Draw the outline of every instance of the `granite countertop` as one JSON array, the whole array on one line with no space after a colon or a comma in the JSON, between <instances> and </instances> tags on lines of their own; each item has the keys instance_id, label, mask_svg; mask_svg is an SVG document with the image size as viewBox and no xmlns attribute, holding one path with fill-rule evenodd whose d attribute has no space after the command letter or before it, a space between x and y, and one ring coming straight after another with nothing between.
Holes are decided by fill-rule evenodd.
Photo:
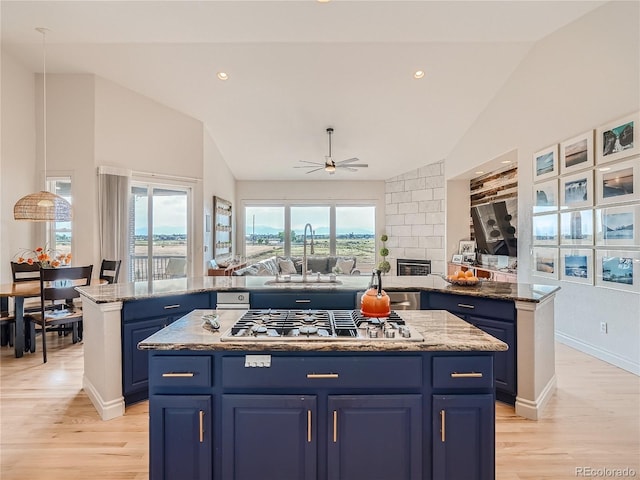
<instances>
[{"instance_id":1,"label":"granite countertop","mask_svg":"<svg viewBox=\"0 0 640 480\"><path fill-rule=\"evenodd\" d=\"M297 341L269 342L251 341L221 342L220 338L244 312L236 310L227 310L219 312L220 330L211 332L203 327L203 315L215 313L215 310L195 310L138 344L140 350L212 350L235 351L331 351L369 352L400 351L504 351L508 349L508 345L446 311L438 310L425 311L409 310L398 312L405 321L424 337L424 342L397 340L367 340Z\"/></svg>"},{"instance_id":2,"label":"granite countertop","mask_svg":"<svg viewBox=\"0 0 640 480\"><path fill-rule=\"evenodd\" d=\"M251 276L209 276L159 280L144 282L109 284L76 288L83 296L96 303L107 303L211 291L282 291L297 290L316 291L367 290L370 278L366 274L357 276L337 276L339 284L321 283L311 283L307 284L285 283L269 284L275 277ZM438 275L427 276L382 276L382 284L385 291L439 291L447 293L503 300L515 300L529 302L540 302L557 291L560 287L549 285L484 281L476 286L460 286L450 285Z\"/></svg>"}]
</instances>

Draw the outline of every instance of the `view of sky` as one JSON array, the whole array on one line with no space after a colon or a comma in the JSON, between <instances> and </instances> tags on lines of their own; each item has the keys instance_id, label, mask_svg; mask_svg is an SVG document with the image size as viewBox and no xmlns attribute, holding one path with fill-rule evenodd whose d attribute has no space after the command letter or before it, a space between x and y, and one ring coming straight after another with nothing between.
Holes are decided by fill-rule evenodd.
<instances>
[{"instance_id":1,"label":"view of sky","mask_svg":"<svg viewBox=\"0 0 640 480\"><path fill-rule=\"evenodd\" d=\"M181 195L172 195L154 196L154 207L153 211L154 227L154 233L159 234L186 234L187 226L187 220L186 216L187 208L187 197L185 193ZM147 230L148 216L147 197L135 196L135 235L147 235Z\"/></svg>"},{"instance_id":2,"label":"view of sky","mask_svg":"<svg viewBox=\"0 0 640 480\"><path fill-rule=\"evenodd\" d=\"M336 207L336 229L338 234L354 233L363 234L374 234L375 224L375 208L371 206L353 207ZM255 234L276 234L284 229L284 207L255 206L257 207L246 207L246 234L253 234L255 225ZM320 207L306 206L304 207L291 207L291 228L297 233L302 234L306 224L310 223L317 234L329 234L329 207Z\"/></svg>"}]
</instances>

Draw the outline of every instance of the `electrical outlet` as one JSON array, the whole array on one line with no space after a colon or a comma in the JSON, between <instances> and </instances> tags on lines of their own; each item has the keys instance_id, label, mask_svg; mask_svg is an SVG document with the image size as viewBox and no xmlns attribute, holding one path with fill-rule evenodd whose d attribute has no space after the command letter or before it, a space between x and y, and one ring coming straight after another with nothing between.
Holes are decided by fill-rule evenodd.
<instances>
[{"instance_id":1,"label":"electrical outlet","mask_svg":"<svg viewBox=\"0 0 640 480\"><path fill-rule=\"evenodd\" d=\"M600 322L600 333L606 334L608 330L607 322Z\"/></svg>"}]
</instances>

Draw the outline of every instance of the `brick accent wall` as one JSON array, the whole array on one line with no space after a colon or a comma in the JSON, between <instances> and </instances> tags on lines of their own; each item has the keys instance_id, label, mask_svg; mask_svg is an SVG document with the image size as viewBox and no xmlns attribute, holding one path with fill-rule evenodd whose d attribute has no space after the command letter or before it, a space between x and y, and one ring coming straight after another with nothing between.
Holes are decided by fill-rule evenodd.
<instances>
[{"instance_id":1,"label":"brick accent wall","mask_svg":"<svg viewBox=\"0 0 640 480\"><path fill-rule=\"evenodd\" d=\"M445 196L444 163L440 161L386 180L385 185L385 213L386 233L389 238L387 245L389 252L388 260L391 265L390 274L396 275L396 259L403 258L432 260L431 271L435 273L446 273L445 248Z\"/></svg>"}]
</instances>

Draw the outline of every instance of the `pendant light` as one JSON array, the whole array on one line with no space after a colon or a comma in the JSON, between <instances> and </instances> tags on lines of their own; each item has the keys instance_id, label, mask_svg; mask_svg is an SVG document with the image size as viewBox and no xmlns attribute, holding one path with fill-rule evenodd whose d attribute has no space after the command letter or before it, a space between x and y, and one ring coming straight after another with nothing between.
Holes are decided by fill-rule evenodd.
<instances>
[{"instance_id":1,"label":"pendant light","mask_svg":"<svg viewBox=\"0 0 640 480\"><path fill-rule=\"evenodd\" d=\"M71 206L68 201L61 197L50 192L44 190L39 192L27 195L18 200L14 207L14 219L40 222L49 221L70 221L72 218L72 213ZM43 42L43 142L44 176L45 187L46 189L47 155L47 110L46 87L46 28L36 28L36 30L42 34Z\"/></svg>"}]
</instances>

